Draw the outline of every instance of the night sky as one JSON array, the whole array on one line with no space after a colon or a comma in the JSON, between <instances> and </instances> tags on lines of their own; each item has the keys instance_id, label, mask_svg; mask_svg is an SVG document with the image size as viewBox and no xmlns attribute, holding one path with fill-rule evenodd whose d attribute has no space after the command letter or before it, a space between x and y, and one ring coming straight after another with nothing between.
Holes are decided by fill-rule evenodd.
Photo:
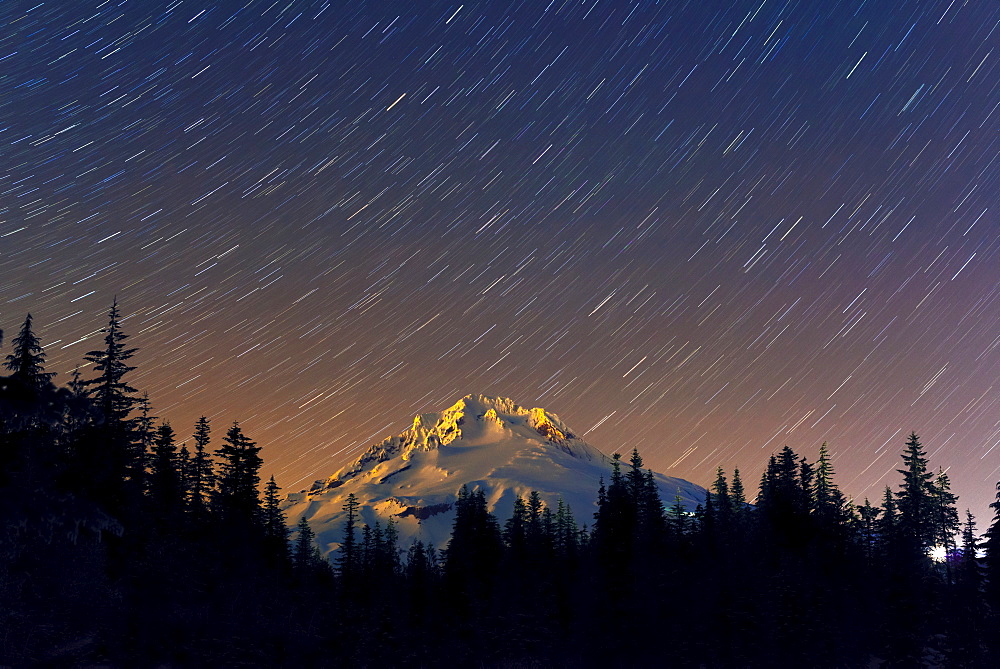
<instances>
[{"instance_id":1,"label":"night sky","mask_svg":"<svg viewBox=\"0 0 1000 669\"><path fill-rule=\"evenodd\" d=\"M95 347L116 294L137 353L132 381L188 442L196 416L209 415L217 440L235 418L264 448L265 470L289 491L333 472L373 442L405 428L416 412L441 410L469 392L500 395L553 411L605 453L637 446L653 468L708 485L718 465L739 467L753 489L769 454L787 445L812 459L828 440L842 489L860 501L898 483L899 452L913 429L983 526L1000 472L1000 3L977 1L832 0L411 2L61 0L0 3L0 322L9 340L30 310L59 382Z\"/></svg>"}]
</instances>

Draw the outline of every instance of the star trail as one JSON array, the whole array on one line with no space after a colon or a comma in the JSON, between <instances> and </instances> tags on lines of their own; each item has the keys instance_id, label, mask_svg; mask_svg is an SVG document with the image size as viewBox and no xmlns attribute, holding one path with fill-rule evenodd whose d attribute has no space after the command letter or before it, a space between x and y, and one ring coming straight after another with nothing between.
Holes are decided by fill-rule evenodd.
<instances>
[{"instance_id":1,"label":"star trail","mask_svg":"<svg viewBox=\"0 0 1000 669\"><path fill-rule=\"evenodd\" d=\"M984 527L1000 469L1000 200L1000 6L990 2L540 0L535 2L85 1L2 3L0 17L0 324L10 335L29 310L60 383L96 344L116 294L137 354L132 384L150 393L153 410L187 440L199 414L212 418L216 439L235 418L263 447L268 469L288 491L330 474L376 440L405 428L415 413L443 409L467 393L499 395L554 411L605 453L637 446L651 467L705 485L720 464L756 481L769 455L786 444L810 458L828 441L842 488L859 502L898 482L899 453L912 429Z\"/></svg>"}]
</instances>

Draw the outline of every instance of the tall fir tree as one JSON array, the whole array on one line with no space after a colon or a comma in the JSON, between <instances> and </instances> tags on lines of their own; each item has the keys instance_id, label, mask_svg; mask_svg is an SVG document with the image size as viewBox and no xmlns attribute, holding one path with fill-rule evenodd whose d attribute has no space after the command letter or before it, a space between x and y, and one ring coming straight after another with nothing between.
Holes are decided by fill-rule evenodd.
<instances>
[{"instance_id":1,"label":"tall fir tree","mask_svg":"<svg viewBox=\"0 0 1000 669\"><path fill-rule=\"evenodd\" d=\"M957 509L958 496L951 491L950 476L940 468L931 486L931 541L934 545L943 547L946 555L950 555L957 549L956 536L960 532L961 524L959 513Z\"/></svg>"},{"instance_id":2,"label":"tall fir tree","mask_svg":"<svg viewBox=\"0 0 1000 669\"><path fill-rule=\"evenodd\" d=\"M718 465L715 480L711 486L712 504L715 515L715 520L717 524L727 527L732 519L733 511L732 500L728 483L723 468Z\"/></svg>"},{"instance_id":3,"label":"tall fir tree","mask_svg":"<svg viewBox=\"0 0 1000 669\"><path fill-rule=\"evenodd\" d=\"M882 503L876 523L878 542L878 551L883 560L889 562L893 560L899 546L900 519L895 496L887 485L883 494Z\"/></svg>"},{"instance_id":4,"label":"tall fir tree","mask_svg":"<svg viewBox=\"0 0 1000 669\"><path fill-rule=\"evenodd\" d=\"M906 448L902 456L903 468L896 471L904 476L897 496L899 516L899 539L914 552L924 553L935 541L933 475L928 469L928 459L916 434L912 431L906 443Z\"/></svg>"},{"instance_id":5,"label":"tall fir tree","mask_svg":"<svg viewBox=\"0 0 1000 669\"><path fill-rule=\"evenodd\" d=\"M841 515L846 500L834 481L834 471L826 441L820 447L812 489L812 498L813 510L826 522L838 522L842 519Z\"/></svg>"},{"instance_id":6,"label":"tall fir tree","mask_svg":"<svg viewBox=\"0 0 1000 669\"><path fill-rule=\"evenodd\" d=\"M867 564L873 565L876 554L876 546L878 534L877 521L880 512L878 508L872 506L870 502L866 497L863 505L857 508L858 519L856 539L860 545Z\"/></svg>"},{"instance_id":7,"label":"tall fir tree","mask_svg":"<svg viewBox=\"0 0 1000 669\"><path fill-rule=\"evenodd\" d=\"M186 511L190 509L190 483L192 476L192 461L190 452L186 444L182 444L177 455L177 469L179 477L183 506Z\"/></svg>"},{"instance_id":8,"label":"tall fir tree","mask_svg":"<svg viewBox=\"0 0 1000 669\"><path fill-rule=\"evenodd\" d=\"M742 481L741 474L739 468L734 468L732 481L730 487L730 494L731 506L735 514L739 515L746 511L747 503L744 485Z\"/></svg>"},{"instance_id":9,"label":"tall fir tree","mask_svg":"<svg viewBox=\"0 0 1000 669\"><path fill-rule=\"evenodd\" d=\"M196 515L202 515L206 512L209 501L209 497L215 482L214 465L208 449L210 445L210 424L207 417L201 416L196 422L194 434L195 450L191 460L190 477L188 485L190 506Z\"/></svg>"},{"instance_id":10,"label":"tall fir tree","mask_svg":"<svg viewBox=\"0 0 1000 669\"><path fill-rule=\"evenodd\" d=\"M948 634L949 639L948 666L963 667L980 667L989 666L986 655L988 651L984 641L993 638L990 619L983 595L983 575L978 554L980 546L976 532L975 517L966 509L965 516L966 520L962 527L962 543L955 570L955 583L950 593L949 607L944 608L950 624Z\"/></svg>"},{"instance_id":11,"label":"tall fir tree","mask_svg":"<svg viewBox=\"0 0 1000 669\"><path fill-rule=\"evenodd\" d=\"M218 485L215 494L215 504L216 510L224 520L242 524L259 524L260 518L259 471L263 463L259 454L261 447L244 435L238 423L234 422L223 439L223 445L216 451L220 462Z\"/></svg>"},{"instance_id":12,"label":"tall fir tree","mask_svg":"<svg viewBox=\"0 0 1000 669\"><path fill-rule=\"evenodd\" d=\"M144 393L137 402L138 414L132 421L134 452L136 457L131 463L128 475L129 479L135 482L137 487L146 490L149 484L148 473L153 468L154 450L154 445L157 435L156 421L157 417L152 414L152 408L148 393Z\"/></svg>"},{"instance_id":13,"label":"tall fir tree","mask_svg":"<svg viewBox=\"0 0 1000 669\"><path fill-rule=\"evenodd\" d=\"M136 508L144 487L145 459L141 444L137 442L130 414L138 402L137 391L125 379L136 368L128 363L138 349L125 346L128 336L122 330L120 313L115 299L109 313L107 326L102 329L104 335L104 349L89 351L84 357L99 375L83 382L101 419L99 438L92 440L86 450L79 452L83 456L73 468L78 481L73 487L86 490L88 495L105 504L112 513L118 515L130 515Z\"/></svg>"},{"instance_id":14,"label":"tall fir tree","mask_svg":"<svg viewBox=\"0 0 1000 669\"><path fill-rule=\"evenodd\" d=\"M578 550L578 528L570 506L560 497L558 501L555 522L555 550L558 557L564 562L575 558Z\"/></svg>"},{"instance_id":15,"label":"tall fir tree","mask_svg":"<svg viewBox=\"0 0 1000 669\"><path fill-rule=\"evenodd\" d=\"M637 501L641 498L645 485L643 470L643 461L636 447L634 447L630 456L629 464L630 468L625 475L625 479L628 491L632 498Z\"/></svg>"},{"instance_id":16,"label":"tall fir tree","mask_svg":"<svg viewBox=\"0 0 1000 669\"><path fill-rule=\"evenodd\" d=\"M996 497L989 507L995 512L991 522L984 535L982 545L984 549L984 567L988 602L996 613L995 618L1000 623L1000 481L996 485Z\"/></svg>"},{"instance_id":17,"label":"tall fir tree","mask_svg":"<svg viewBox=\"0 0 1000 669\"><path fill-rule=\"evenodd\" d=\"M599 562L608 573L627 568L633 557L638 519L638 507L626 479L621 470L620 454L614 453L612 460L612 471L609 484L605 490L602 482L592 535Z\"/></svg>"},{"instance_id":18,"label":"tall fir tree","mask_svg":"<svg viewBox=\"0 0 1000 669\"><path fill-rule=\"evenodd\" d=\"M486 597L490 592L502 554L503 545L499 524L495 516L489 511L483 490L470 491L466 484L459 491L455 506L456 513L450 541L445 552L445 573L454 587L454 595Z\"/></svg>"},{"instance_id":19,"label":"tall fir tree","mask_svg":"<svg viewBox=\"0 0 1000 669\"><path fill-rule=\"evenodd\" d=\"M284 512L281 508L280 490L272 474L265 485L262 512L262 519L266 556L280 565L284 565L289 560L288 531Z\"/></svg>"},{"instance_id":20,"label":"tall fir tree","mask_svg":"<svg viewBox=\"0 0 1000 669\"><path fill-rule=\"evenodd\" d=\"M653 471L648 469L643 473L643 483L636 501L638 508L638 525L644 536L644 543L649 547L662 547L668 533L665 508L659 494L659 490Z\"/></svg>"},{"instance_id":21,"label":"tall fir tree","mask_svg":"<svg viewBox=\"0 0 1000 669\"><path fill-rule=\"evenodd\" d=\"M343 509L346 515L344 526L343 539L340 548L340 553L337 560L338 571L348 590L357 585L356 580L360 565L360 552L357 540L358 511L360 505L356 495L352 492L348 496L344 504Z\"/></svg>"},{"instance_id":22,"label":"tall fir tree","mask_svg":"<svg viewBox=\"0 0 1000 669\"><path fill-rule=\"evenodd\" d=\"M523 497L518 494L513 503L512 514L505 523L503 535L510 557L516 564L520 564L526 556L527 546L528 508Z\"/></svg>"},{"instance_id":23,"label":"tall fir tree","mask_svg":"<svg viewBox=\"0 0 1000 669\"><path fill-rule=\"evenodd\" d=\"M134 396L137 390L129 385L124 377L136 368L127 363L139 349L133 348L126 348L125 341L129 336L122 331L120 312L115 298L108 317L108 325L102 329L105 345L103 349L90 351L84 356L86 361L92 364L99 375L85 382L97 408L101 411L106 423L114 425L125 425L129 415L140 400Z\"/></svg>"},{"instance_id":24,"label":"tall fir tree","mask_svg":"<svg viewBox=\"0 0 1000 669\"><path fill-rule=\"evenodd\" d=\"M126 376L136 368L128 364L137 349L125 347L125 341L128 337L122 330L117 300L108 315L108 325L104 329L104 349L88 352L84 357L98 375L83 382L94 409L95 418L93 427L86 436L78 441L70 456L73 463L67 470L73 473L67 483L70 489L100 504L113 515L131 524L134 520L145 485L145 460L141 445L135 437L135 427L130 415L137 402L136 389L128 384Z\"/></svg>"},{"instance_id":25,"label":"tall fir tree","mask_svg":"<svg viewBox=\"0 0 1000 669\"><path fill-rule=\"evenodd\" d=\"M295 528L297 533L291 555L292 564L296 571L303 575L314 575L327 564L315 542L315 534L303 515Z\"/></svg>"},{"instance_id":26,"label":"tall fir tree","mask_svg":"<svg viewBox=\"0 0 1000 669\"><path fill-rule=\"evenodd\" d=\"M178 464L177 448L175 442L175 434L169 423L163 423L157 429L152 448L151 472L149 478L149 491L156 517L162 520L175 519L183 509L183 491Z\"/></svg>"},{"instance_id":27,"label":"tall fir tree","mask_svg":"<svg viewBox=\"0 0 1000 669\"><path fill-rule=\"evenodd\" d=\"M383 545L385 550L384 557L388 573L394 575L402 574L402 567L399 544L399 529L396 520L391 517L386 522Z\"/></svg>"},{"instance_id":28,"label":"tall fir tree","mask_svg":"<svg viewBox=\"0 0 1000 669\"><path fill-rule=\"evenodd\" d=\"M680 494L675 494L674 501L669 510L667 516L668 526L672 535L676 539L683 537L688 533L690 522L689 515L684 505Z\"/></svg>"},{"instance_id":29,"label":"tall fir tree","mask_svg":"<svg viewBox=\"0 0 1000 669\"><path fill-rule=\"evenodd\" d=\"M12 372L11 376L25 384L29 388L38 389L49 383L54 374L45 372L44 367L46 356L39 339L32 329L32 315L28 313L19 333L12 341L12 353L7 355L5 359L4 367Z\"/></svg>"}]
</instances>

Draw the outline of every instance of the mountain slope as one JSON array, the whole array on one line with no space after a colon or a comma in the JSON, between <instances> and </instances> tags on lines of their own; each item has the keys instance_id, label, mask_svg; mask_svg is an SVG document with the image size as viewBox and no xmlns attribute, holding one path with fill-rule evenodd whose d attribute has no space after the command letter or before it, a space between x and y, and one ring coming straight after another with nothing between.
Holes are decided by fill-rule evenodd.
<instances>
[{"instance_id":1,"label":"mountain slope","mask_svg":"<svg viewBox=\"0 0 1000 669\"><path fill-rule=\"evenodd\" d=\"M554 509L560 497L569 504L579 524L592 524L600 479L609 480L612 459L579 438L556 415L539 408L525 409L508 399L469 395L444 411L415 416L412 427L369 448L356 461L305 492L289 494L285 508L290 524L305 516L325 554L338 548L344 520L343 505L352 491L360 503L360 525L394 518L400 533L400 546L406 548L415 537L441 548L447 543L454 517L453 504L461 485L484 490L490 509L503 521L510 516L515 498L538 490L543 501ZM685 480L655 474L662 500L669 505L678 494L689 509L704 499L704 489Z\"/></svg>"}]
</instances>

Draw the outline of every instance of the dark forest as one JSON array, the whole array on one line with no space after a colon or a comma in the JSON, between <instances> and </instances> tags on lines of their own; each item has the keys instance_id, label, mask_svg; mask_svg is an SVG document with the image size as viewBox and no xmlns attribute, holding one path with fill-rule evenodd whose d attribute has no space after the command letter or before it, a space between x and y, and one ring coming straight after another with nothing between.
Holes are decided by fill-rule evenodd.
<instances>
[{"instance_id":1,"label":"dark forest","mask_svg":"<svg viewBox=\"0 0 1000 669\"><path fill-rule=\"evenodd\" d=\"M133 354L116 303L103 330L103 347L86 354L86 376L77 370L63 387L55 384L30 315L6 347L0 387L0 664L16 666L196 666L507 667L563 666L770 667L990 667L1000 652L1000 523L996 517L980 536L971 512L962 512L945 471L930 461L916 433L901 445L897 484L877 500L852 501L839 487L826 445L813 463L786 446L772 456L756 487L745 486L740 470L720 469L703 502L694 511L660 497L638 451L614 458L612 474L595 491L597 511L576 517L564 503L548 509L535 494L516 501L512 518L495 518L480 490L461 488L450 542L444 551L422 544L400 545L393 524L361 525L350 497L342 547L329 560L321 554L305 521L284 516L278 482L261 480L262 448L236 424L216 428L206 417L180 431L152 414L150 399L130 384ZM178 432L192 435L193 449L178 445Z\"/></svg>"}]
</instances>

